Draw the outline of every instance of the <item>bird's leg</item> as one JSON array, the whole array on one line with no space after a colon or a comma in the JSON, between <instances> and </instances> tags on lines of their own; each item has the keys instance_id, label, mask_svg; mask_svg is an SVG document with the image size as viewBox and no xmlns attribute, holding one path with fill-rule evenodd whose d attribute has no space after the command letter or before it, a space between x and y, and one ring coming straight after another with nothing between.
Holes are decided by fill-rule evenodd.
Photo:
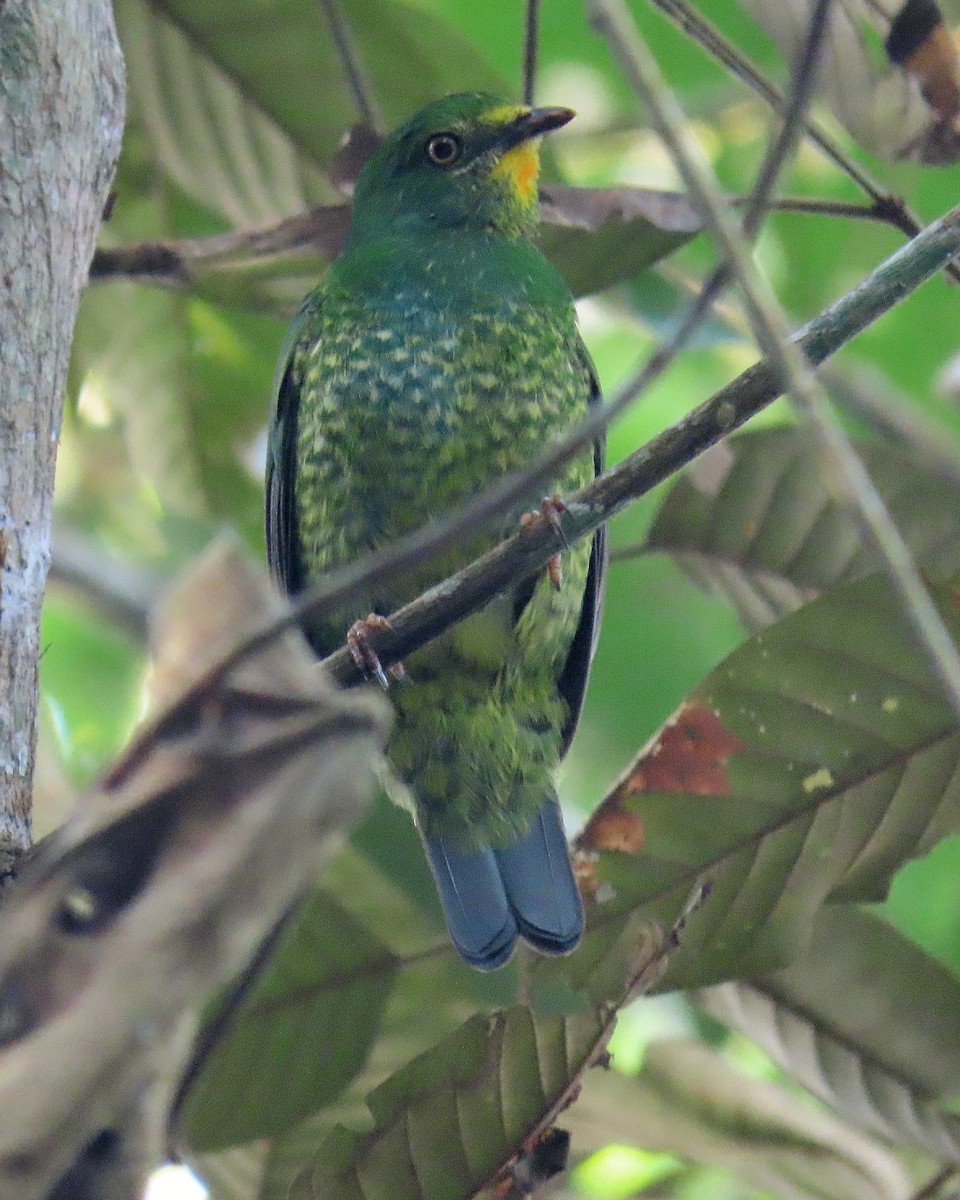
<instances>
[{"instance_id":1,"label":"bird's leg","mask_svg":"<svg viewBox=\"0 0 960 1200\"><path fill-rule=\"evenodd\" d=\"M388 689L391 678L398 681L403 679L405 673L402 663L393 664L389 669L389 675L385 672L378 656L370 643L370 635L377 631L389 631L392 627L388 619L379 614L371 612L365 619L357 620L349 629L346 636L347 647L356 666L367 678L374 677L384 690Z\"/></svg>"},{"instance_id":2,"label":"bird's leg","mask_svg":"<svg viewBox=\"0 0 960 1200\"><path fill-rule=\"evenodd\" d=\"M564 549L569 549L569 544L562 527L560 515L568 511L567 505L558 494L542 499L539 509L523 514L520 520L521 529L527 530L534 527L542 521L546 521L555 532ZM562 581L562 569L560 553L551 557L547 565L547 572L552 587L559 592Z\"/></svg>"}]
</instances>

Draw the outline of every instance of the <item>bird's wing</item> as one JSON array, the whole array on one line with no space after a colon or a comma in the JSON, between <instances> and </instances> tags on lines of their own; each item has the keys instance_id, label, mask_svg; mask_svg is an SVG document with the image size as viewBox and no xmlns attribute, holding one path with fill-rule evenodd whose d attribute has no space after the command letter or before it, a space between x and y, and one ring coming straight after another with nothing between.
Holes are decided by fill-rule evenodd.
<instances>
[{"instance_id":1,"label":"bird's wing","mask_svg":"<svg viewBox=\"0 0 960 1200\"><path fill-rule=\"evenodd\" d=\"M293 593L301 588L303 581L299 556L295 499L297 427L300 395L298 382L294 377L294 354L298 343L319 302L314 294L302 306L288 330L282 347L274 382L274 403L268 440L267 461L265 525L268 564L276 580L287 593Z\"/></svg>"},{"instance_id":2,"label":"bird's wing","mask_svg":"<svg viewBox=\"0 0 960 1200\"><path fill-rule=\"evenodd\" d=\"M573 738L582 709L591 665L599 635L608 556L606 528L602 525L594 535L587 579L579 623L558 683L558 690L568 706L569 716L562 732L562 754L566 753ZM601 400L600 387L595 368L586 347L580 342L580 355L590 377L590 404L598 404ZM605 438L601 435L593 444L595 476L603 472L605 458Z\"/></svg>"}]
</instances>

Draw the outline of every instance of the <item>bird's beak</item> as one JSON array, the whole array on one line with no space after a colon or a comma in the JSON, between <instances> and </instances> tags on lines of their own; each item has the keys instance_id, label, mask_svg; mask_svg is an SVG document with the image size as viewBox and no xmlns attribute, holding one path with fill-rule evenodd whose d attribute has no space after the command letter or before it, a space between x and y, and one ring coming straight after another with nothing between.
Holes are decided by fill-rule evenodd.
<instances>
[{"instance_id":1,"label":"bird's beak","mask_svg":"<svg viewBox=\"0 0 960 1200\"><path fill-rule=\"evenodd\" d=\"M565 107L544 107L530 109L521 113L507 124L498 140L502 150L507 150L524 142L553 131L567 124L576 115L574 111Z\"/></svg>"}]
</instances>

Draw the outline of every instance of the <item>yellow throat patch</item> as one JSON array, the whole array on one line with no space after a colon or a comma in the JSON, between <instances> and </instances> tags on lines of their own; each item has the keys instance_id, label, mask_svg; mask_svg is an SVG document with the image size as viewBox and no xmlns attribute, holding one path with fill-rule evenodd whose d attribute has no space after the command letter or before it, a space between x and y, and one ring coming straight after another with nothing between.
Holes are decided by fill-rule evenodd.
<instances>
[{"instance_id":1,"label":"yellow throat patch","mask_svg":"<svg viewBox=\"0 0 960 1200\"><path fill-rule=\"evenodd\" d=\"M525 208L531 207L536 200L538 179L540 170L539 137L523 142L504 153L491 171L491 178L506 185L514 199ZM527 107L506 105L492 110L484 115L483 119L493 124L506 124L529 111Z\"/></svg>"}]
</instances>

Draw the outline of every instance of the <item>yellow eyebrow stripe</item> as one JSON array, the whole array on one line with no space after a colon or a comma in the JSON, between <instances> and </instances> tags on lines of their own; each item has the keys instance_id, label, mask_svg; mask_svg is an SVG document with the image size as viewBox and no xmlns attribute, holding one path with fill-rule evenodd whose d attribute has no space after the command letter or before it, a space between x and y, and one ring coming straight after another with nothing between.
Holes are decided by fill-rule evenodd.
<instances>
[{"instance_id":1,"label":"yellow eyebrow stripe","mask_svg":"<svg viewBox=\"0 0 960 1200\"><path fill-rule=\"evenodd\" d=\"M496 124L506 124L529 112L530 107L522 105L502 105L487 111L482 114L479 119L485 123Z\"/></svg>"}]
</instances>

